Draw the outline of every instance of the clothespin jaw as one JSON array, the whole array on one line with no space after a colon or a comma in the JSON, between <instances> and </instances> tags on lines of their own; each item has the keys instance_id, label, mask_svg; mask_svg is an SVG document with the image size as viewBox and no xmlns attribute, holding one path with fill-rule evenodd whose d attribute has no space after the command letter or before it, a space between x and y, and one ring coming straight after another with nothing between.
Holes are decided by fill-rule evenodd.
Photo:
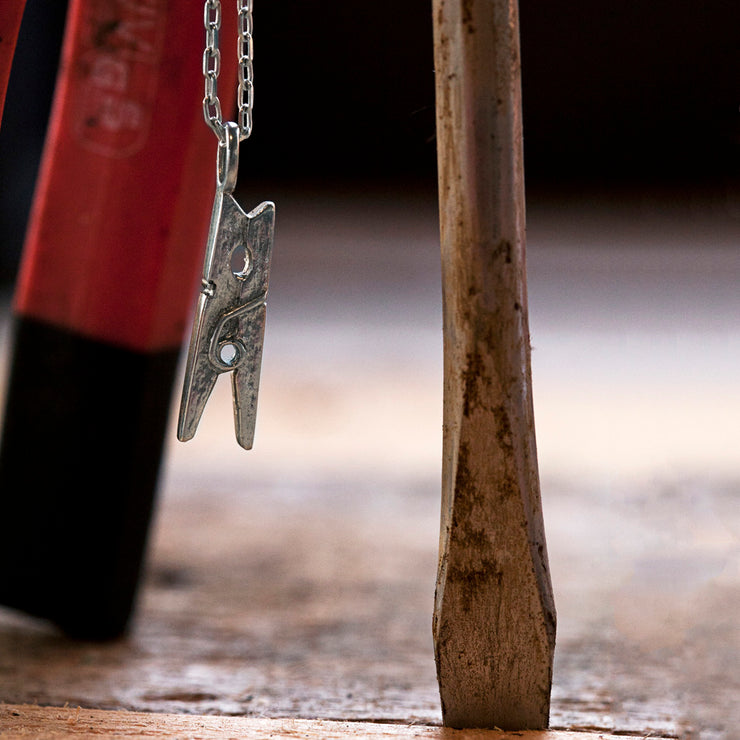
<instances>
[{"instance_id":1,"label":"clothespin jaw","mask_svg":"<svg viewBox=\"0 0 740 740\"><path fill-rule=\"evenodd\" d=\"M251 449L253 442L266 312L266 302L274 229L275 205L265 201L249 213L244 211L231 194L235 186L238 157L238 128L233 124L226 123L224 141L220 144L216 195L209 233L201 290L194 321L186 366L177 435L182 442L192 439L217 378L222 373L231 372L236 438L242 448Z\"/></svg>"}]
</instances>

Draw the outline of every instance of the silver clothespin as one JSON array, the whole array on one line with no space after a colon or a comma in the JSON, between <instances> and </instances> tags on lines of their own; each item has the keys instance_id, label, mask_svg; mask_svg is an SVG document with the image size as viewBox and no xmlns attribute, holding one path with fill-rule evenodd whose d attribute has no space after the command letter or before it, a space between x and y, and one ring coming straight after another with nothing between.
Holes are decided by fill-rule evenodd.
<instances>
[{"instance_id":1,"label":"silver clothespin","mask_svg":"<svg viewBox=\"0 0 740 740\"><path fill-rule=\"evenodd\" d=\"M219 144L217 168L217 187L208 237L201 289L193 326L186 367L177 434L179 441L192 439L218 375L231 371L236 435L238 443L245 449L251 449L253 443L266 311L266 300L274 232L275 205L265 201L249 213L244 212L232 195L236 185L239 149L239 128L234 122L224 122L224 137Z\"/></svg>"}]
</instances>

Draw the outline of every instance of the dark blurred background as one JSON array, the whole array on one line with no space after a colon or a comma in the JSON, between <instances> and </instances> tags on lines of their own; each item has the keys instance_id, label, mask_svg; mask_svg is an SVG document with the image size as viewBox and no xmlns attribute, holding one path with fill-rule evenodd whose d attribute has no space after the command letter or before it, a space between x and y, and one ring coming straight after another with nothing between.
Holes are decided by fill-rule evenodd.
<instances>
[{"instance_id":1,"label":"dark blurred background","mask_svg":"<svg viewBox=\"0 0 740 740\"><path fill-rule=\"evenodd\" d=\"M526 169L530 182L637 180L702 180L733 176L740 161L740 29L737 3L726 0L587 2L520 1ZM264 145L259 167L284 177L315 173L345 178L434 177L434 81L430 0L378 0L370 4L353 0L322 5L291 0L257 6L257 140Z\"/></svg>"},{"instance_id":2,"label":"dark blurred background","mask_svg":"<svg viewBox=\"0 0 740 740\"><path fill-rule=\"evenodd\" d=\"M740 159L740 43L737 4L732 0L687 0L683 2L624 0L618 4L578 1L545 3L523 0L520 4L522 46L526 176L532 193L550 189L672 184L690 188L735 187ZM344 187L362 188L368 182L434 185L436 158L434 136L434 80L430 0L352 0L324 4L287 0L255 4L255 131L248 145L249 177L294 182L342 182ZM2 245L0 271L7 282L14 274L49 106L64 19L64 2L28 1L0 136L0 217Z\"/></svg>"}]
</instances>

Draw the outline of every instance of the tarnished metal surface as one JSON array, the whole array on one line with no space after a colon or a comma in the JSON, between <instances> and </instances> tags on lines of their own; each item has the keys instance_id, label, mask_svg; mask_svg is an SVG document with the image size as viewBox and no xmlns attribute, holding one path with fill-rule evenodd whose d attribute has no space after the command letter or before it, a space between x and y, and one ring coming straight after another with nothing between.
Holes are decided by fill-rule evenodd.
<instances>
[{"instance_id":1,"label":"tarnished metal surface","mask_svg":"<svg viewBox=\"0 0 740 740\"><path fill-rule=\"evenodd\" d=\"M238 127L233 123L225 123L224 129L226 133L225 144L219 146L218 182L206 250L201 290L193 326L185 373L177 438L185 442L194 436L205 406L219 374L231 371L236 435L239 445L250 450L253 443L266 312L266 301L273 241L275 206L270 202L265 202L247 214L233 197L238 166Z\"/></svg>"}]
</instances>

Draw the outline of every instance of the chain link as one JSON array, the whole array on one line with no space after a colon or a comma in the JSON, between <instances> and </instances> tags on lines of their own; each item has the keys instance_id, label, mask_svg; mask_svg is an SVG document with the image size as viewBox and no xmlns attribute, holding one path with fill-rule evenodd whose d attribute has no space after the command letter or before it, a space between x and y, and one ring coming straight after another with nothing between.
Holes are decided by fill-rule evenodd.
<instances>
[{"instance_id":1,"label":"chain link","mask_svg":"<svg viewBox=\"0 0 740 740\"><path fill-rule=\"evenodd\" d=\"M253 91L253 61L252 18L252 0L239 0L238 5L238 20L239 26L238 45L239 67L238 104L238 123L240 130L240 139L245 139L251 134L252 126Z\"/></svg>"},{"instance_id":2,"label":"chain link","mask_svg":"<svg viewBox=\"0 0 740 740\"><path fill-rule=\"evenodd\" d=\"M205 121L222 142L225 137L221 105L218 95L218 78L220 73L221 59L219 44L219 34L222 17L220 0L205 0L204 10L205 46L203 54L202 68L205 81L205 95L203 101L203 110ZM238 20L238 46L237 50L239 67L237 96L239 137L240 141L249 137L252 129L253 86L252 0L237 0Z\"/></svg>"}]
</instances>

